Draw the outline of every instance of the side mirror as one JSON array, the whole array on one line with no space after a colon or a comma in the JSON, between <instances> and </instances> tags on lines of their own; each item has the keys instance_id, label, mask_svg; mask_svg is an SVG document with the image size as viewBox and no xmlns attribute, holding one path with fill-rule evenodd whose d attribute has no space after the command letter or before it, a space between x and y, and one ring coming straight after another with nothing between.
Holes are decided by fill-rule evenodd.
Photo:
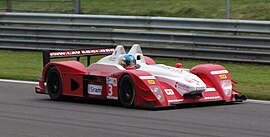
<instances>
[{"instance_id":1,"label":"side mirror","mask_svg":"<svg viewBox=\"0 0 270 137\"><path fill-rule=\"evenodd\" d=\"M180 63L176 63L175 67L177 68L181 68L182 66L182 64Z\"/></svg>"}]
</instances>

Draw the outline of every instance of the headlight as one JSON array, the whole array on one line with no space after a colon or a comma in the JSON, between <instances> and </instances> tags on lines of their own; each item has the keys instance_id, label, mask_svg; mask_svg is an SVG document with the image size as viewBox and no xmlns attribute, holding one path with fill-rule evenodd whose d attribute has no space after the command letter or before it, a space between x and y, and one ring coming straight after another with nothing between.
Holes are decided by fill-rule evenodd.
<instances>
[{"instance_id":1,"label":"headlight","mask_svg":"<svg viewBox=\"0 0 270 137\"><path fill-rule=\"evenodd\" d=\"M221 81L220 82L220 83L224 93L226 96L230 96L232 92L232 85L231 80L223 80Z\"/></svg>"},{"instance_id":2,"label":"headlight","mask_svg":"<svg viewBox=\"0 0 270 137\"><path fill-rule=\"evenodd\" d=\"M164 97L162 92L160 88L161 87L155 86L151 86L153 87L150 87L152 91L159 101L162 102L164 101Z\"/></svg>"}]
</instances>

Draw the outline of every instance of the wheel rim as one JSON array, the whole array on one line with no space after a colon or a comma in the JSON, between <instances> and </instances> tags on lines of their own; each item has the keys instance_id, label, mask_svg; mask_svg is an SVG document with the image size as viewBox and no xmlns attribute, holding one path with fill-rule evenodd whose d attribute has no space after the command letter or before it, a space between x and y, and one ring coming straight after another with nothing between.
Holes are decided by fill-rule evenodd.
<instances>
[{"instance_id":1,"label":"wheel rim","mask_svg":"<svg viewBox=\"0 0 270 137\"><path fill-rule=\"evenodd\" d=\"M133 96L133 91L132 87L131 82L127 80L128 81L125 81L123 82L120 91L121 89L120 95L123 102L123 103L130 104L132 101L134 94Z\"/></svg>"},{"instance_id":2,"label":"wheel rim","mask_svg":"<svg viewBox=\"0 0 270 137\"><path fill-rule=\"evenodd\" d=\"M59 90L60 86L60 82L58 78L54 72L50 77L49 84L48 82L49 86L49 89L52 94L57 94Z\"/></svg>"}]
</instances>

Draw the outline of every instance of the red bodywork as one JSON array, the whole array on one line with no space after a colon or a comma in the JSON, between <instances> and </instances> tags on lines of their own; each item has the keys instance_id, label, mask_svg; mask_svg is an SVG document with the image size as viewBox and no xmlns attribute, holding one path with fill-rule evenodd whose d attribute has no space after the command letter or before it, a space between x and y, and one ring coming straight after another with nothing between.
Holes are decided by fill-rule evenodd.
<instances>
[{"instance_id":1,"label":"red bodywork","mask_svg":"<svg viewBox=\"0 0 270 137\"><path fill-rule=\"evenodd\" d=\"M62 91L62 95L69 96L91 98L105 99L109 99L118 100L118 88L120 79L125 75L130 75L133 81L136 93L134 103L135 106L150 108L160 107L171 106L178 104L187 103L206 102L213 101L220 101L231 102L236 100L235 96L240 93L233 90L229 95L225 95L222 87L220 81L225 80L231 81L232 84L236 83L231 80L231 76L227 72L225 68L219 65L207 64L198 65L192 68L190 72L200 77L202 81L206 84L208 90L200 94L188 95L186 96L182 95L173 87L166 82L162 82L157 79L152 75L146 71L138 70L134 68L129 68L125 70L120 70L116 68L102 64L97 64L93 66L86 67L78 61L64 61L60 62L51 62L46 65L43 70L42 74L42 78L39 84L35 89L35 93L48 94L45 87L46 79L48 70L53 67L56 67L60 73L61 80L63 84ZM149 57L144 57L147 64L155 64L154 60ZM102 92L94 93L88 88L100 89ZM153 89L157 89L157 92L154 92ZM99 70L102 68L102 71Z\"/></svg>"}]
</instances>

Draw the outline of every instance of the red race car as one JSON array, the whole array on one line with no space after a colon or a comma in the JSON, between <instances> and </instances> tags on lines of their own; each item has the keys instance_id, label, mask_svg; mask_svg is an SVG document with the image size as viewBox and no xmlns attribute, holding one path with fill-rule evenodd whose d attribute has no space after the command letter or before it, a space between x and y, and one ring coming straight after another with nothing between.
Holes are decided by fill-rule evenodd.
<instances>
[{"instance_id":1,"label":"red race car","mask_svg":"<svg viewBox=\"0 0 270 137\"><path fill-rule=\"evenodd\" d=\"M201 64L189 69L182 68L182 64L176 64L176 68L162 64L156 64L152 58L143 55L140 45L134 44L127 54L125 51L124 47L120 45L113 49L83 50L59 52L45 53L44 58L45 66L42 73L42 77L39 85L35 87L35 93L48 94L52 100L60 100L66 97L77 97L117 100L125 107L131 107L135 106L147 108L154 108L172 106L185 103L210 102L216 101L229 102L241 102L247 98L233 89L233 85L236 84L231 78L230 74L223 66L211 64ZM72 56L78 59L82 56L87 56L88 62L88 67L86 67L78 61L69 61L50 62L50 58L67 57L71 57ZM112 53L112 54L104 57L95 63L90 64L90 57L94 55L102 55Z\"/></svg>"}]
</instances>

